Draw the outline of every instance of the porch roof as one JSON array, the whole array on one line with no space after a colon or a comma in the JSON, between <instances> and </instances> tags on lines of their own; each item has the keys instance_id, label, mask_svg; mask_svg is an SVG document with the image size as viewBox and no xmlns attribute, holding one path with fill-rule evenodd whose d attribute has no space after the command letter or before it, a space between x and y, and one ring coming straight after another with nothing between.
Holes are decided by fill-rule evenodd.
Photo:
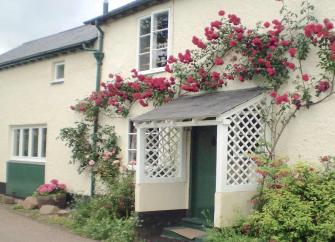
<instances>
[{"instance_id":1,"label":"porch roof","mask_svg":"<svg viewBox=\"0 0 335 242\"><path fill-rule=\"evenodd\" d=\"M248 89L244 89L229 91L224 91L188 96L184 96L174 100L167 104L154 109L146 113L131 119L135 122L157 121L172 120L198 119L202 119L210 117L216 117L258 96L264 92L264 89L258 88L252 88Z\"/></svg>"}]
</instances>

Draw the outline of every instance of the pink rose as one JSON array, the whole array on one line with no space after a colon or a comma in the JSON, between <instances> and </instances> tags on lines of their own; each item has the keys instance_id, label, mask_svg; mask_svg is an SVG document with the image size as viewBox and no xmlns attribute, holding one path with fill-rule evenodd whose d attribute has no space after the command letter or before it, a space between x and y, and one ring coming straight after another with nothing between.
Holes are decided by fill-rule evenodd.
<instances>
[{"instance_id":1,"label":"pink rose","mask_svg":"<svg viewBox=\"0 0 335 242\"><path fill-rule=\"evenodd\" d=\"M54 184L56 185L60 182L56 179L53 179L49 182L51 182L51 184Z\"/></svg>"},{"instance_id":2,"label":"pink rose","mask_svg":"<svg viewBox=\"0 0 335 242\"><path fill-rule=\"evenodd\" d=\"M93 160L91 160L87 163L91 166L93 166L95 163L95 161Z\"/></svg>"},{"instance_id":3,"label":"pink rose","mask_svg":"<svg viewBox=\"0 0 335 242\"><path fill-rule=\"evenodd\" d=\"M64 190L66 189L66 185L64 184L60 184L58 185L59 189Z\"/></svg>"}]
</instances>

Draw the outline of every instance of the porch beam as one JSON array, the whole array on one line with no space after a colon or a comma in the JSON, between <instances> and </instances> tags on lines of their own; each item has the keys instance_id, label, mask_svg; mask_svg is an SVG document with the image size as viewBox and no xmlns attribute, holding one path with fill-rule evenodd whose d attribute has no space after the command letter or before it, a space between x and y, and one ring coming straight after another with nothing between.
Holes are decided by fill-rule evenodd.
<instances>
[{"instance_id":1,"label":"porch beam","mask_svg":"<svg viewBox=\"0 0 335 242\"><path fill-rule=\"evenodd\" d=\"M204 120L202 121L188 121L184 122L180 121L178 122L160 123L135 123L135 127L139 129L142 128L150 128L177 127L183 127L202 126L215 126L223 123L221 122L223 121L213 120Z\"/></svg>"},{"instance_id":2,"label":"porch beam","mask_svg":"<svg viewBox=\"0 0 335 242\"><path fill-rule=\"evenodd\" d=\"M144 169L145 163L144 165L145 159L145 146L144 148L145 142L145 129L143 128L137 128L137 153L138 161L136 165L136 184L140 184L144 182L145 178Z\"/></svg>"}]
</instances>

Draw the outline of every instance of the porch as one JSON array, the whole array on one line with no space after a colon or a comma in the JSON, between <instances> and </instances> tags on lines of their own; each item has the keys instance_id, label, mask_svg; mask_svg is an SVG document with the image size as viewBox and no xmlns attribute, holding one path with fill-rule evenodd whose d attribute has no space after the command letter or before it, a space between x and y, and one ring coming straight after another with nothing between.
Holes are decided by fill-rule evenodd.
<instances>
[{"instance_id":1,"label":"porch","mask_svg":"<svg viewBox=\"0 0 335 242\"><path fill-rule=\"evenodd\" d=\"M236 218L239 213L246 214L250 208L248 201L256 189L254 169L254 163L247 154L256 149L263 130L261 120L262 90L257 88L220 92L182 97L133 119L137 128L137 153L135 210L140 214L166 213L179 211L188 217L211 221L216 228L230 225Z\"/></svg>"}]
</instances>

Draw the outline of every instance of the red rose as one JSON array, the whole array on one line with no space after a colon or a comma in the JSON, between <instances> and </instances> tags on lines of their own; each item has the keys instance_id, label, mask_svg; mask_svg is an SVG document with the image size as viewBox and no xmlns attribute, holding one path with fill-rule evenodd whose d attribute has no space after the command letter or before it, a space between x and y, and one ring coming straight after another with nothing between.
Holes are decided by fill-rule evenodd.
<instances>
[{"instance_id":1,"label":"red rose","mask_svg":"<svg viewBox=\"0 0 335 242\"><path fill-rule=\"evenodd\" d=\"M297 49L295 48L290 48L288 51L291 57L294 57L296 55Z\"/></svg>"},{"instance_id":2,"label":"red rose","mask_svg":"<svg viewBox=\"0 0 335 242\"><path fill-rule=\"evenodd\" d=\"M302 80L305 81L309 81L309 75L307 74L303 74L302 76Z\"/></svg>"},{"instance_id":3,"label":"red rose","mask_svg":"<svg viewBox=\"0 0 335 242\"><path fill-rule=\"evenodd\" d=\"M218 13L219 16L224 16L225 15L225 11L224 10L220 10Z\"/></svg>"},{"instance_id":4,"label":"red rose","mask_svg":"<svg viewBox=\"0 0 335 242\"><path fill-rule=\"evenodd\" d=\"M215 65L223 65L224 63L223 59L219 57L216 57L214 60Z\"/></svg>"},{"instance_id":5,"label":"red rose","mask_svg":"<svg viewBox=\"0 0 335 242\"><path fill-rule=\"evenodd\" d=\"M266 28L270 27L270 23L267 21L265 22L264 22L263 26Z\"/></svg>"},{"instance_id":6,"label":"red rose","mask_svg":"<svg viewBox=\"0 0 335 242\"><path fill-rule=\"evenodd\" d=\"M237 45L237 42L233 40L231 40L229 44L232 48L233 47Z\"/></svg>"}]
</instances>

